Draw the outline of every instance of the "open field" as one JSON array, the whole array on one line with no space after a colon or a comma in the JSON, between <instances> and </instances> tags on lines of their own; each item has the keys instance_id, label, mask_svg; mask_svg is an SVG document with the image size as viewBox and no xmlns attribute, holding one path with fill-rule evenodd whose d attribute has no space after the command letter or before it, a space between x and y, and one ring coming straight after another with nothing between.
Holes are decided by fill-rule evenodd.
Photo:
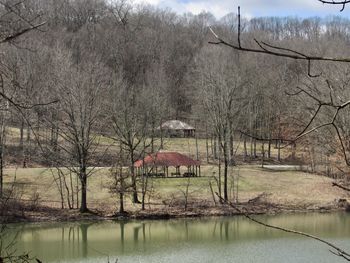
<instances>
[{"instance_id":1,"label":"open field","mask_svg":"<svg viewBox=\"0 0 350 263\"><path fill-rule=\"evenodd\" d=\"M231 177L229 181L229 186L232 186L232 175L235 175L235 184L238 176L238 195L239 201L246 201L259 195L266 192L267 201L271 203L306 208L325 206L332 204L335 199L346 197L344 192L337 189L331 186L331 179L321 176L295 171L273 171L259 168L256 166L242 166L240 167L235 167L230 171ZM212 177L218 175L217 166L202 166L202 177L196 178L149 178L149 186L153 189L150 200L153 206L163 207L170 204L174 200L183 200L182 190L183 192L189 179L190 180L189 193L189 200L199 202L212 202L212 197L209 185L210 180L214 186L216 181ZM60 207L60 199L58 189L53 179L53 175L48 168L28 168L24 169L6 169L5 186L9 187L16 174L16 194L24 199L31 200L35 195L39 196L39 203L55 207ZM117 205L117 197L109 192L109 186L112 179L108 168L98 168L94 174L88 179L88 206L103 211L111 211L116 209ZM139 205L132 205L128 197L127 200L127 209L134 210L139 209ZM232 187L230 193L232 199ZM218 191L215 187L214 191Z\"/></svg>"},{"instance_id":2,"label":"open field","mask_svg":"<svg viewBox=\"0 0 350 263\"><path fill-rule=\"evenodd\" d=\"M31 141L28 143L24 137L24 150L20 145L20 130L15 127L7 127L7 148L5 152L5 167L22 167L25 159L26 167L45 167L48 165L47 160L42 156L40 148L38 147L33 135L31 135ZM161 138L154 138L154 143L153 152L161 150L178 152L186 155L197 160L197 147L198 149L198 158L203 165L213 165L219 161L214 158L215 144L212 139L198 138L173 138L163 137L163 148L160 147L161 142ZM112 166L116 161L120 150L119 143L111 138L101 135L97 135L96 138L98 145L95 158L91 160L91 165L104 166ZM296 152L297 160L291 160L291 146L280 149L280 161L278 161L278 150L274 144L271 144L271 157L267 158L268 146L266 142L264 147L265 153L265 164L274 164L278 163L287 164L304 163L309 163L308 159L309 155L301 147L297 147ZM262 144L259 140L256 143L256 157L250 157L253 147L248 137L246 144L246 149L248 156L244 159L244 142L240 135L237 133L234 137L233 147L234 151L234 158L237 164L261 164L261 154ZM42 144L49 143L46 139L48 131L41 129ZM219 154L219 147L216 145L216 153ZM147 152L152 152L151 146L147 150ZM25 128L24 132L25 136L27 132Z\"/></svg>"}]
</instances>

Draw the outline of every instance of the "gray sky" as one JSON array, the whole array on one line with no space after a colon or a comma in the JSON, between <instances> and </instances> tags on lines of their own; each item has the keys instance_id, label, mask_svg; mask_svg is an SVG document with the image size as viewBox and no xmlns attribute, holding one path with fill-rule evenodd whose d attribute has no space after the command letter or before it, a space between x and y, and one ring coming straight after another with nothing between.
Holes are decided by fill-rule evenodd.
<instances>
[{"instance_id":1,"label":"gray sky","mask_svg":"<svg viewBox=\"0 0 350 263\"><path fill-rule=\"evenodd\" d=\"M134 4L143 3L148 3L163 8L169 8L180 14L187 12L191 12L197 14L203 11L207 11L213 13L218 19L228 13L237 11L237 7L241 5L241 10L242 14L248 17L267 16L296 16L303 17L318 16L323 17L331 15L339 15L345 17L350 17L350 5L342 12L340 12L341 6L324 5L316 0L215 0L139 0L134 0Z\"/></svg>"}]
</instances>

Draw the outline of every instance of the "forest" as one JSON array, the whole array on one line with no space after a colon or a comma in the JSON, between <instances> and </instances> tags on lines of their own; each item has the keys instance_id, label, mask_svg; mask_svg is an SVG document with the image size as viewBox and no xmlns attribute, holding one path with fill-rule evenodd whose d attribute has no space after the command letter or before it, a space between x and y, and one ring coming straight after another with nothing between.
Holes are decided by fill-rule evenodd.
<instances>
[{"instance_id":1,"label":"forest","mask_svg":"<svg viewBox=\"0 0 350 263\"><path fill-rule=\"evenodd\" d=\"M194 245L190 252L179 249L175 255L191 262L207 253L207 258L217 257L223 262L232 262L232 257L243 253L241 260L252 259L253 254L226 249L235 242L240 245L260 240L253 245L264 251L257 262L266 262L264 256L270 256L269 247L281 247L283 262L294 249L278 240L286 240L285 232L297 236L287 241L304 245L303 262L320 262L330 257L350 261L350 254L343 249L349 236L350 148L350 19L336 14L325 17L272 16L268 17L244 17L239 9L220 18L208 12L179 14L171 10L125 0L0 0L0 262L41 262L39 258L51 262L66 257L82 260L100 258L104 251L131 262L141 258L154 263L154 255L164 259L162 242L176 248L181 243ZM328 247L331 253L324 255L317 246L317 256L313 256L311 240ZM313 0L328 5L339 5L341 13L350 1ZM181 127L174 134L165 128L175 123ZM275 249L269 258L279 262L279 249ZM217 248L219 240L226 250L219 257ZM30 259L28 253L32 248L36 254ZM50 221L56 224L29 224ZM198 252L197 243L206 248Z\"/></svg>"},{"instance_id":2,"label":"forest","mask_svg":"<svg viewBox=\"0 0 350 263\"><path fill-rule=\"evenodd\" d=\"M308 171L321 173L346 182L349 162L347 156L350 149L349 138L348 102L349 65L340 59L307 59L310 57L349 58L350 19L334 16L319 18L275 17L243 18L232 12L219 19L206 12L195 15L188 13L183 15L146 5L134 5L126 0L113 1L93 0L27 0L1 1L1 40L0 91L1 101L0 122L0 167L1 195L7 191L3 187L4 169L14 167L53 167L58 171L55 178L61 191L62 203L66 172L79 178L80 211L88 211L86 196L88 178L97 167L130 167L127 172L116 169L115 191L122 193L133 192L133 202L139 202L138 192L144 197L145 184L143 179L140 191L134 168L134 162L163 148L163 136L158 128L165 121L173 119L185 121L196 127L196 151L191 154L199 160L219 166L219 174L223 176L223 199L228 200L228 180L229 168L240 164L259 163L273 163L307 165ZM215 43L217 34L229 42L241 41L246 48L276 49L306 57L302 59L254 52L244 52ZM205 150L199 153L197 140L205 141ZM130 178L131 186L124 185ZM221 181L218 186L221 195Z\"/></svg>"}]
</instances>

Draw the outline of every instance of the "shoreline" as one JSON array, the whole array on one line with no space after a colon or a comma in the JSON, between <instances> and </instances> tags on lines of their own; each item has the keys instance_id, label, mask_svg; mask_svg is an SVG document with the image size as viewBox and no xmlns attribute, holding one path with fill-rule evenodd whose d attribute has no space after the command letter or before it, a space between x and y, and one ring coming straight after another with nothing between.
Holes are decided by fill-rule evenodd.
<instances>
[{"instance_id":1,"label":"shoreline","mask_svg":"<svg viewBox=\"0 0 350 263\"><path fill-rule=\"evenodd\" d=\"M76 209L62 209L46 207L41 207L35 210L27 210L21 215L12 215L0 216L0 224L31 223L67 222L90 221L101 221L136 220L164 220L186 218L222 217L231 216L241 216L245 213L240 213L231 207L223 204L223 205L208 207L189 207L186 211L181 207L175 207L168 209L157 209L141 211L141 210L129 212L122 214L115 213L113 214L105 214L97 213L94 211L83 213ZM237 205L241 210L245 210L250 215L271 215L284 214L307 213L317 213L350 212L344 207L332 205L317 207L302 207L282 205L277 205L268 203L264 204L252 204L242 203Z\"/></svg>"}]
</instances>

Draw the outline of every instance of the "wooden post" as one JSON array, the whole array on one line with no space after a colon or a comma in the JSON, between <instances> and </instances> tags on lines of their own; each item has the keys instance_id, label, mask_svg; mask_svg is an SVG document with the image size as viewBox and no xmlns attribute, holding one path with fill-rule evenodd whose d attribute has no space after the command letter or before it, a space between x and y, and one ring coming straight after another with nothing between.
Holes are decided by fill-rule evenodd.
<instances>
[{"instance_id":1,"label":"wooden post","mask_svg":"<svg viewBox=\"0 0 350 263\"><path fill-rule=\"evenodd\" d=\"M197 167L199 168L199 177L201 177L201 166Z\"/></svg>"}]
</instances>

